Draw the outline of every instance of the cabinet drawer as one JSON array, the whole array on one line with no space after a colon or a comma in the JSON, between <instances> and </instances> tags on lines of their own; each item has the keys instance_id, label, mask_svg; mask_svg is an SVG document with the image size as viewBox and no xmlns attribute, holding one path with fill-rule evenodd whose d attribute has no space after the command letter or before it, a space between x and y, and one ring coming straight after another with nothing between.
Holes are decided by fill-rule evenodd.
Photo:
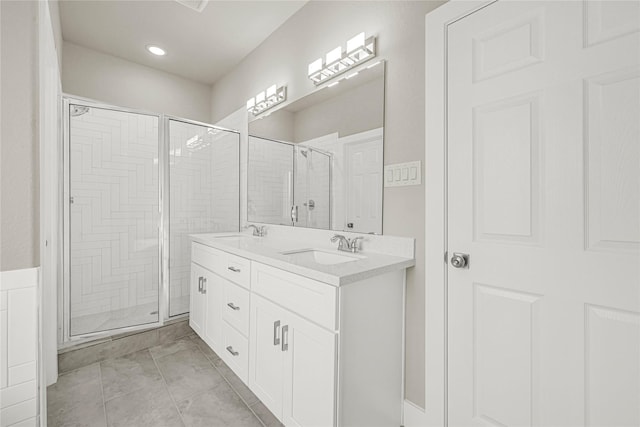
<instances>
[{"instance_id":1,"label":"cabinet drawer","mask_svg":"<svg viewBox=\"0 0 640 427\"><path fill-rule=\"evenodd\" d=\"M225 253L223 264L220 267L218 275L219 274L231 281L250 290L251 264L250 260L231 254Z\"/></svg>"},{"instance_id":2,"label":"cabinet drawer","mask_svg":"<svg viewBox=\"0 0 640 427\"><path fill-rule=\"evenodd\" d=\"M226 322L223 322L223 335L224 347L221 353L221 357L225 363L229 366L244 383L248 383L248 340L241 334Z\"/></svg>"},{"instance_id":3,"label":"cabinet drawer","mask_svg":"<svg viewBox=\"0 0 640 427\"><path fill-rule=\"evenodd\" d=\"M211 271L220 270L223 260L224 253L222 252L202 244L193 242L192 245L192 251L191 258L193 262Z\"/></svg>"},{"instance_id":4,"label":"cabinet drawer","mask_svg":"<svg viewBox=\"0 0 640 427\"><path fill-rule=\"evenodd\" d=\"M248 334L249 318L250 309L249 311L250 297L249 291L224 279L223 288L223 301L222 305L223 315L222 314L223 319L247 337Z\"/></svg>"},{"instance_id":5,"label":"cabinet drawer","mask_svg":"<svg viewBox=\"0 0 640 427\"><path fill-rule=\"evenodd\" d=\"M333 331L337 329L337 288L333 286L255 262L252 267L252 291L275 302L299 315Z\"/></svg>"}]
</instances>

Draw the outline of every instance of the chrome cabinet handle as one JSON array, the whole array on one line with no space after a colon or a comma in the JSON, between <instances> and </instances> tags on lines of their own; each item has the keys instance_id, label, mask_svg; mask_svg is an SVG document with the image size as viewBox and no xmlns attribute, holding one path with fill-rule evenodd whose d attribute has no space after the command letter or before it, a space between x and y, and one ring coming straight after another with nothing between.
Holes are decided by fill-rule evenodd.
<instances>
[{"instance_id":1,"label":"chrome cabinet handle","mask_svg":"<svg viewBox=\"0 0 640 427\"><path fill-rule=\"evenodd\" d=\"M234 356L238 356L239 354L239 352L233 350L232 346L228 346L227 345L226 350Z\"/></svg>"},{"instance_id":2,"label":"chrome cabinet handle","mask_svg":"<svg viewBox=\"0 0 640 427\"><path fill-rule=\"evenodd\" d=\"M276 346L280 345L280 338L278 335L278 331L280 327L280 322L279 320L274 322L273 337L273 342L274 346Z\"/></svg>"},{"instance_id":3,"label":"chrome cabinet handle","mask_svg":"<svg viewBox=\"0 0 640 427\"><path fill-rule=\"evenodd\" d=\"M288 325L286 325L282 327L282 348L281 346L282 351L288 351Z\"/></svg>"},{"instance_id":4,"label":"chrome cabinet handle","mask_svg":"<svg viewBox=\"0 0 640 427\"><path fill-rule=\"evenodd\" d=\"M206 294L207 290L206 289L207 279L205 276L203 279L202 289L202 293L205 294Z\"/></svg>"},{"instance_id":5,"label":"chrome cabinet handle","mask_svg":"<svg viewBox=\"0 0 640 427\"><path fill-rule=\"evenodd\" d=\"M239 308L241 307L236 306L231 302L226 304L228 305L227 306L236 311L241 309Z\"/></svg>"},{"instance_id":6,"label":"chrome cabinet handle","mask_svg":"<svg viewBox=\"0 0 640 427\"><path fill-rule=\"evenodd\" d=\"M198 279L198 290L201 294L202 292L202 286L203 278L201 275Z\"/></svg>"},{"instance_id":7,"label":"chrome cabinet handle","mask_svg":"<svg viewBox=\"0 0 640 427\"><path fill-rule=\"evenodd\" d=\"M235 267L231 266L229 266L228 269L229 270L236 273L239 273L241 270Z\"/></svg>"}]
</instances>

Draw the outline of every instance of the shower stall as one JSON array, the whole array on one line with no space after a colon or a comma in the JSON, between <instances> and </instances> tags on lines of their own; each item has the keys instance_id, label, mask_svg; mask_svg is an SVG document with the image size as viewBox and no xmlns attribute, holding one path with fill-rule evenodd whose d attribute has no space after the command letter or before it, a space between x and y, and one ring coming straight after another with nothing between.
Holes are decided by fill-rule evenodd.
<instances>
[{"instance_id":1,"label":"shower stall","mask_svg":"<svg viewBox=\"0 0 640 427\"><path fill-rule=\"evenodd\" d=\"M163 324L165 320L188 313L190 249L188 234L239 230L239 132L187 120L111 106L68 97L64 101L64 174L63 183L64 277L61 302L60 342Z\"/></svg>"}]
</instances>

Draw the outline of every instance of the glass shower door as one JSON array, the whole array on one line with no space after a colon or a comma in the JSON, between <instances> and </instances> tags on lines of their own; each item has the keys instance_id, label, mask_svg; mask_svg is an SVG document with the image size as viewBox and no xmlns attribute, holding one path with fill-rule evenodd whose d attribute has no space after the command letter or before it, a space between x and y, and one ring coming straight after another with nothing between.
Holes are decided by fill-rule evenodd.
<instances>
[{"instance_id":1,"label":"glass shower door","mask_svg":"<svg viewBox=\"0 0 640 427\"><path fill-rule=\"evenodd\" d=\"M72 103L68 103L68 210L69 237L68 246L69 337L159 322L159 287L160 283L159 230L160 207L159 184L159 116L116 110Z\"/></svg>"},{"instance_id":2,"label":"glass shower door","mask_svg":"<svg viewBox=\"0 0 640 427\"><path fill-rule=\"evenodd\" d=\"M167 133L169 140L169 186L170 190L169 247L169 317L187 313L189 308L191 234L235 231L239 231L239 155L240 135L236 132L176 119L169 119Z\"/></svg>"}]
</instances>

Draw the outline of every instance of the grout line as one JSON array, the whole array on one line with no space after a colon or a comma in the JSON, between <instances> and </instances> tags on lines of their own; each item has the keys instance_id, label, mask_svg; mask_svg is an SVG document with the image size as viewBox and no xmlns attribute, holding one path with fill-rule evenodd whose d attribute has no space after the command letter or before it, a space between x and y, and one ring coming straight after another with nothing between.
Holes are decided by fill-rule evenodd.
<instances>
[{"instance_id":1,"label":"grout line","mask_svg":"<svg viewBox=\"0 0 640 427\"><path fill-rule=\"evenodd\" d=\"M198 349L204 356L218 373L245 405L264 427L266 427L266 425L262 419L255 413L251 407L234 387L223 373L215 364L205 353L200 347L196 341L194 343ZM228 367L224 361L214 352L220 361ZM258 398L258 402L253 403L255 404L261 401Z\"/></svg>"},{"instance_id":2,"label":"grout line","mask_svg":"<svg viewBox=\"0 0 640 427\"><path fill-rule=\"evenodd\" d=\"M97 362L98 364L99 376L101 393L103 406L103 411L104 415L105 425L108 426L108 421L107 417L106 404L104 396L104 388L102 372L101 362Z\"/></svg>"},{"instance_id":3,"label":"grout line","mask_svg":"<svg viewBox=\"0 0 640 427\"><path fill-rule=\"evenodd\" d=\"M157 362L153 354L147 349L157 370L161 377L165 389L174 405L174 407L176 410L183 425L183 426L187 426L187 425L180 410L179 409L177 404L168 387L168 384L162 372L157 364Z\"/></svg>"}]
</instances>

